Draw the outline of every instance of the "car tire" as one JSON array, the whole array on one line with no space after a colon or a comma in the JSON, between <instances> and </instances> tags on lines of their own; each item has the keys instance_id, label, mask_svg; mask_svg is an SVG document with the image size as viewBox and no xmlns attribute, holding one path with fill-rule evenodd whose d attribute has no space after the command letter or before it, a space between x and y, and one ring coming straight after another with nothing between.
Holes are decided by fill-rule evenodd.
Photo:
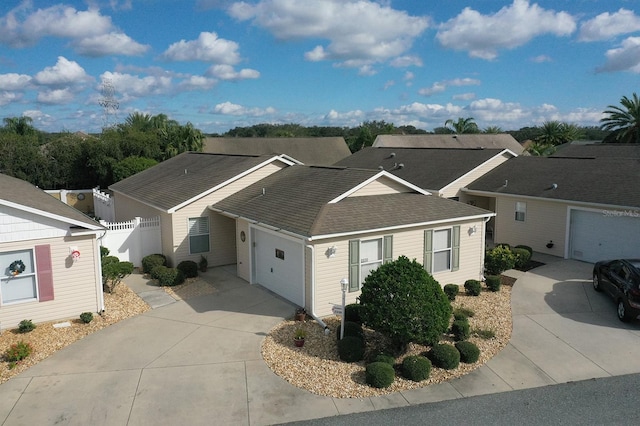
<instances>
[{"instance_id":1,"label":"car tire","mask_svg":"<svg viewBox=\"0 0 640 426\"><path fill-rule=\"evenodd\" d=\"M632 319L631 310L631 309L627 302L623 299L619 299L618 301L617 310L617 314L619 319L623 322L627 322L631 320Z\"/></svg>"},{"instance_id":2,"label":"car tire","mask_svg":"<svg viewBox=\"0 0 640 426\"><path fill-rule=\"evenodd\" d=\"M599 276L597 273L594 273L593 276L593 287L595 291L599 292L603 291L602 290L600 283Z\"/></svg>"}]
</instances>

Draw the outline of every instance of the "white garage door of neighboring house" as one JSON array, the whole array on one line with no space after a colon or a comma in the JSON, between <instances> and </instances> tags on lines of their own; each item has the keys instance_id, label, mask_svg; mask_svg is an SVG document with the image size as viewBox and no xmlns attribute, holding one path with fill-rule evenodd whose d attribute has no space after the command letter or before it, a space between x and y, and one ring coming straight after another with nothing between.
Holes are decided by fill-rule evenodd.
<instances>
[{"instance_id":1,"label":"white garage door of neighboring house","mask_svg":"<svg viewBox=\"0 0 640 426\"><path fill-rule=\"evenodd\" d=\"M609 210L597 211L571 210L569 257L578 260L593 262L610 259L623 258L640 258L640 217L634 216L632 211L622 215L614 214Z\"/></svg>"},{"instance_id":2,"label":"white garage door of neighboring house","mask_svg":"<svg viewBox=\"0 0 640 426\"><path fill-rule=\"evenodd\" d=\"M254 228L254 261L256 282L299 306L304 306L304 279L303 244Z\"/></svg>"}]
</instances>

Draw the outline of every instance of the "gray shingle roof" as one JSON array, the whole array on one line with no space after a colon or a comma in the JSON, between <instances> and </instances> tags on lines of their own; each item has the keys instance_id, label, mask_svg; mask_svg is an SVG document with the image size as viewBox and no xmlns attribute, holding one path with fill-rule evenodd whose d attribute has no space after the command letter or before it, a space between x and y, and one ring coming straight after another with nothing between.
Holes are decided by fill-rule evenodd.
<instances>
[{"instance_id":1,"label":"gray shingle roof","mask_svg":"<svg viewBox=\"0 0 640 426\"><path fill-rule=\"evenodd\" d=\"M525 157L521 156L507 161L467 186L471 190L537 197L549 199L573 201L631 207L640 207L640 159L593 158ZM553 190L553 184L558 186Z\"/></svg>"},{"instance_id":2,"label":"gray shingle roof","mask_svg":"<svg viewBox=\"0 0 640 426\"><path fill-rule=\"evenodd\" d=\"M523 151L523 146L509 134L462 134L458 135L448 134L421 134L419 135L379 135L374 142L373 147L380 147L449 148L475 148L498 149L509 149L519 156Z\"/></svg>"},{"instance_id":3,"label":"gray shingle roof","mask_svg":"<svg viewBox=\"0 0 640 426\"><path fill-rule=\"evenodd\" d=\"M378 170L380 165L387 171L424 189L439 190L500 153L504 149L467 149L445 148L381 148L369 147L355 153L335 164L339 166L365 168Z\"/></svg>"},{"instance_id":4,"label":"gray shingle roof","mask_svg":"<svg viewBox=\"0 0 640 426\"><path fill-rule=\"evenodd\" d=\"M340 233L348 233L449 219L487 214L487 211L461 203L434 196L429 196L412 192L408 193L372 196L348 197L336 203L327 203L380 172L371 170L301 166L297 165L289 167L271 175L264 179L215 204L215 209L307 237Z\"/></svg>"},{"instance_id":5,"label":"gray shingle roof","mask_svg":"<svg viewBox=\"0 0 640 426\"><path fill-rule=\"evenodd\" d=\"M104 227L90 217L50 195L33 185L23 180L8 176L0 173L0 204L4 201L40 211L44 216L57 216L74 226L78 226L93 229L103 229Z\"/></svg>"},{"instance_id":6,"label":"gray shingle roof","mask_svg":"<svg viewBox=\"0 0 640 426\"><path fill-rule=\"evenodd\" d=\"M268 160L271 156L253 156L227 155L186 152L114 184L109 187L112 191L121 193L162 210L167 211L205 193L209 190Z\"/></svg>"},{"instance_id":7,"label":"gray shingle roof","mask_svg":"<svg viewBox=\"0 0 640 426\"><path fill-rule=\"evenodd\" d=\"M599 143L597 144L589 144L585 145L575 144L567 144L560 147L558 149L552 156L555 157L593 158L640 158L640 144L609 144Z\"/></svg>"},{"instance_id":8,"label":"gray shingle roof","mask_svg":"<svg viewBox=\"0 0 640 426\"><path fill-rule=\"evenodd\" d=\"M307 165L319 165L328 166L350 155L351 153L343 137L292 138L219 138L209 137L205 139L203 151L210 153L256 155L273 154L277 155L285 154Z\"/></svg>"}]
</instances>

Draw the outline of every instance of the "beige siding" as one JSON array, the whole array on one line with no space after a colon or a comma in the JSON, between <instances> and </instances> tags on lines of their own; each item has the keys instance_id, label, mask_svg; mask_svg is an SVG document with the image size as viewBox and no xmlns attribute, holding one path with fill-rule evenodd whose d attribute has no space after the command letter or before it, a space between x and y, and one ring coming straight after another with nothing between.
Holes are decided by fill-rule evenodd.
<instances>
[{"instance_id":1,"label":"beige siding","mask_svg":"<svg viewBox=\"0 0 640 426\"><path fill-rule=\"evenodd\" d=\"M383 176L376 180L359 189L350 195L350 197L357 196L365 196L376 195L391 194L405 192L411 192L410 188L407 187L389 178Z\"/></svg>"},{"instance_id":2,"label":"beige siding","mask_svg":"<svg viewBox=\"0 0 640 426\"><path fill-rule=\"evenodd\" d=\"M96 283L99 254L95 250L95 236L54 238L31 241L2 244L2 251L8 251L24 249L32 249L37 245L50 244L54 286L54 300L43 302L34 301L0 306L0 324L2 329L12 328L17 326L23 319L30 319L36 323L76 318L83 312L96 312L102 307L98 304L101 299L101 283ZM70 260L70 246L76 246L81 253L81 259L75 263Z\"/></svg>"},{"instance_id":3,"label":"beige siding","mask_svg":"<svg viewBox=\"0 0 640 426\"><path fill-rule=\"evenodd\" d=\"M247 221L240 219L236 221L237 263L237 275L248 282L251 282L250 268L251 244L250 238L249 225ZM245 241L243 242L240 235L243 231L245 234Z\"/></svg>"},{"instance_id":4,"label":"beige siding","mask_svg":"<svg viewBox=\"0 0 640 426\"><path fill-rule=\"evenodd\" d=\"M495 157L463 176L459 179L451 183L442 189L442 196L447 198L456 197L460 197L460 201L466 202L466 195L459 190L466 187L471 183L484 175L512 157L510 154L505 153Z\"/></svg>"},{"instance_id":5,"label":"beige siding","mask_svg":"<svg viewBox=\"0 0 640 426\"><path fill-rule=\"evenodd\" d=\"M331 240L318 242L315 246L315 311L320 316L328 316L332 314L331 309L333 304L341 304L341 296L340 279L348 277L349 265L348 240ZM460 267L458 271L437 273L433 276L443 286L449 283L455 283L462 286L467 279L481 279L484 257L484 239L483 220L450 224L461 226L460 257ZM424 255L424 228L400 231L393 234L393 259L403 255L422 264ZM347 293L346 303L355 303L360 292ZM364 234L357 237L360 239L380 238L390 233L382 234ZM327 249L333 245L337 249L335 257L331 258L326 256ZM476 225L476 232L472 234L468 232L470 227ZM440 229L445 227L431 228Z\"/></svg>"},{"instance_id":6,"label":"beige siding","mask_svg":"<svg viewBox=\"0 0 640 426\"><path fill-rule=\"evenodd\" d=\"M562 203L511 197L505 197L497 196L496 201L496 219L494 241L498 243L507 243L513 245L523 244L532 247L534 251L563 257L565 250L567 204ZM517 201L526 203L526 214L525 221L515 221L515 205ZM554 243L553 248L549 249L545 246L551 239Z\"/></svg>"},{"instance_id":7,"label":"beige siding","mask_svg":"<svg viewBox=\"0 0 640 426\"><path fill-rule=\"evenodd\" d=\"M136 217L147 218L158 216L162 210L144 204L137 200L116 192L113 196L115 219L116 222L128 221Z\"/></svg>"}]
</instances>

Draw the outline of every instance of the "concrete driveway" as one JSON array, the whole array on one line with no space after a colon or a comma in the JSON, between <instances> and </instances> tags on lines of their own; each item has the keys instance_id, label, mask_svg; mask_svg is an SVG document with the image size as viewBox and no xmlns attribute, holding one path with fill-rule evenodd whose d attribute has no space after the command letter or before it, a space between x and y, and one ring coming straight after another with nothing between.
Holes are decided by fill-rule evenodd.
<instances>
[{"instance_id":1,"label":"concrete driveway","mask_svg":"<svg viewBox=\"0 0 640 426\"><path fill-rule=\"evenodd\" d=\"M284 318L292 315L294 306L259 287L246 284L224 269L211 270L206 277L218 287L218 293L182 301L162 301L156 309L122 322L82 339L0 386L0 419L6 425L30 424L101 425L206 424L265 425L431 402L606 376L640 372L640 328L637 321L628 325L618 322L613 302L590 288L591 264L548 258L546 265L526 273L511 272L520 276L514 288L512 299L514 327L511 343L497 356L470 374L447 383L376 398L340 399L317 396L294 387L273 374L261 359L260 344L267 331Z\"/></svg>"}]
</instances>

